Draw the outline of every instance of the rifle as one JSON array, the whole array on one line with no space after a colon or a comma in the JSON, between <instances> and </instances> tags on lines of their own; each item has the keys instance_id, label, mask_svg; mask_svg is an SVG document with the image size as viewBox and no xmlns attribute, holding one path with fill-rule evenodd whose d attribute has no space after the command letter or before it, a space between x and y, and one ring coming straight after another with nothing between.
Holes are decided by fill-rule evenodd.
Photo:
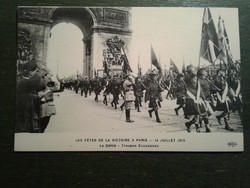
<instances>
[{"instance_id":1,"label":"rifle","mask_svg":"<svg viewBox=\"0 0 250 188\"><path fill-rule=\"evenodd\" d=\"M207 78L205 78L210 84L211 85L217 90L220 91L222 90L216 86Z\"/></svg>"}]
</instances>

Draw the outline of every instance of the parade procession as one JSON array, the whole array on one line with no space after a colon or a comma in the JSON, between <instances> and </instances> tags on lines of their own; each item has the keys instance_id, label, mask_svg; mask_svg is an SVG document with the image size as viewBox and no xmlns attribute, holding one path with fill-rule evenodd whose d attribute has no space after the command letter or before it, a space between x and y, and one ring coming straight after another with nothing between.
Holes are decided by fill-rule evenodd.
<instances>
[{"instance_id":1,"label":"parade procession","mask_svg":"<svg viewBox=\"0 0 250 188\"><path fill-rule=\"evenodd\" d=\"M16 116L15 133L38 133L57 132L56 127L63 129L60 122L65 122L68 117L73 121L65 128L71 132L70 128L79 126L79 130L91 130L91 126L104 131L112 131L119 123L119 129L130 127L130 131L136 126L143 128L150 128L154 131L158 127L165 132L205 133L224 132L243 132L242 121L242 103L240 69L241 59L234 59L230 46L230 39L222 16L218 17L217 28L209 8L203 8L202 25L200 39L200 45L198 62L177 62L171 57L168 62L162 62L156 54L158 53L152 44L148 53L150 57L150 66L143 72L144 62L130 59L128 46L126 40L119 36L115 35L109 37L103 42L102 61L102 69L88 65L89 74L79 73L69 76L59 76L57 71L53 72L44 64L37 61L33 48L34 44L34 39L28 29L18 28L17 61ZM87 61L94 54L87 49L93 49L95 44L91 47L87 41L86 48ZM105 130L103 124L112 124L112 129ZM122 12L117 11L117 17L123 21ZM131 66L132 62L137 64L137 70ZM169 64L168 69L162 63ZM230 24L230 19L225 21ZM80 122L76 126L74 122ZM81 114L79 118L76 114Z\"/></svg>"}]
</instances>

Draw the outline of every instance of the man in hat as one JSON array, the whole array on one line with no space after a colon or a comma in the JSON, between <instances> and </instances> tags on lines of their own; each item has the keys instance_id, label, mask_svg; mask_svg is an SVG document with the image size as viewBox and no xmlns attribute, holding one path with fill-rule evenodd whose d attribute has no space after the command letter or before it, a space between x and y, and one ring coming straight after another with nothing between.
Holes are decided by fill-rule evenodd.
<instances>
[{"instance_id":1,"label":"man in hat","mask_svg":"<svg viewBox=\"0 0 250 188\"><path fill-rule=\"evenodd\" d=\"M184 76L181 72L177 77L177 105L179 105L178 107L174 109L177 116L178 114L179 116L178 110L184 107L186 102L185 102L187 87L185 82L184 81Z\"/></svg>"},{"instance_id":2,"label":"man in hat","mask_svg":"<svg viewBox=\"0 0 250 188\"><path fill-rule=\"evenodd\" d=\"M125 94L124 98L125 102L125 106L126 110L125 109L126 118L126 122L127 122L131 123L135 121L131 120L130 116L130 112L133 102L135 99L133 87L134 84L133 79L130 75L126 75L125 78L125 79L123 83L124 94Z\"/></svg>"},{"instance_id":3,"label":"man in hat","mask_svg":"<svg viewBox=\"0 0 250 188\"><path fill-rule=\"evenodd\" d=\"M37 65L32 59L31 61L27 62L24 68L23 72L23 76L21 80L18 80L17 85L17 113L16 128L16 132L27 132L36 133L40 132L39 117L39 109L40 105L39 102L38 91L44 88L45 86L43 82L42 83L42 78L47 75L47 71L48 70L43 67L38 67L38 63Z\"/></svg>"},{"instance_id":4,"label":"man in hat","mask_svg":"<svg viewBox=\"0 0 250 188\"><path fill-rule=\"evenodd\" d=\"M241 84L240 79L241 78L237 77L237 71L234 69L230 69L229 72L228 80L229 92L229 97L232 102L232 110L233 112L237 111L241 119L242 119L242 103L241 88Z\"/></svg>"},{"instance_id":5,"label":"man in hat","mask_svg":"<svg viewBox=\"0 0 250 188\"><path fill-rule=\"evenodd\" d=\"M135 106L138 112L140 112L140 107L142 106L141 101L142 103L143 92L146 88L146 87L143 83L141 77L137 77L135 81L135 94L136 98L135 102Z\"/></svg>"},{"instance_id":6,"label":"man in hat","mask_svg":"<svg viewBox=\"0 0 250 188\"><path fill-rule=\"evenodd\" d=\"M80 83L81 89L81 97L83 94L83 92L86 99L87 97L87 96L90 86L88 77L84 77L86 78L83 80L82 79Z\"/></svg>"},{"instance_id":7,"label":"man in hat","mask_svg":"<svg viewBox=\"0 0 250 188\"><path fill-rule=\"evenodd\" d=\"M220 70L217 75L215 80L215 84L220 90L216 93L217 95L217 101L216 110L219 111L223 111L220 115L216 116L217 119L219 124L221 125L221 118L223 118L225 123L225 129L229 131L233 131L233 130L229 125L227 120L228 114L229 114L231 109L230 108L231 102L228 96L228 93L229 89L228 84L226 80L226 73L222 70Z\"/></svg>"},{"instance_id":8,"label":"man in hat","mask_svg":"<svg viewBox=\"0 0 250 188\"><path fill-rule=\"evenodd\" d=\"M20 79L19 77L17 81L16 92L16 117L15 132L39 132L38 122L36 117L38 117L36 111L32 111L35 107L34 103L33 103L35 99L35 95L33 95L34 91L35 84L38 84L39 80L37 78L38 82L34 82L34 79L30 78L38 71L36 64L32 60L24 64L23 65L21 70L19 70L20 74ZM36 113L35 121L33 117ZM38 95L37 97L37 101L38 99Z\"/></svg>"},{"instance_id":9,"label":"man in hat","mask_svg":"<svg viewBox=\"0 0 250 188\"><path fill-rule=\"evenodd\" d=\"M193 118L189 121L185 123L186 128L187 126L187 131L190 132L191 132L190 126L194 124L197 132L200 132L199 125L199 113L197 110L197 105L199 105L194 102L198 99L196 99L197 91L197 72L196 68L191 65L188 67L187 74L185 77L185 81L187 85L187 90L186 105L184 109L186 115L191 116L193 116Z\"/></svg>"},{"instance_id":10,"label":"man in hat","mask_svg":"<svg viewBox=\"0 0 250 188\"><path fill-rule=\"evenodd\" d=\"M207 75L208 77L208 74L205 68L201 68L198 72L198 78L199 86L201 91L200 95L202 99L204 102L205 111L204 112L200 112L200 127L202 123L202 121L204 121L206 130L206 132L211 132L210 126L209 123L209 116L212 115L213 111L213 107L212 109L213 104L213 100L211 95L212 87L212 82L208 80Z\"/></svg>"},{"instance_id":11,"label":"man in hat","mask_svg":"<svg viewBox=\"0 0 250 188\"><path fill-rule=\"evenodd\" d=\"M119 75L114 75L110 82L109 81L109 86L108 86L112 95L113 95L113 99L111 103L111 106L116 108L114 109L117 109L117 104L119 104L118 99L119 101L120 87L121 87L120 82L118 76Z\"/></svg>"},{"instance_id":12,"label":"man in hat","mask_svg":"<svg viewBox=\"0 0 250 188\"><path fill-rule=\"evenodd\" d=\"M153 71L149 73L149 78L146 88L147 86L147 92L146 90L147 96L146 100L149 100L149 108L152 108L149 110L148 111L150 118L152 118L152 112L155 112L156 120L156 122L161 123L158 112L159 107L158 104L158 100L161 100L161 93L159 84L157 82L157 73L154 71Z\"/></svg>"}]
</instances>

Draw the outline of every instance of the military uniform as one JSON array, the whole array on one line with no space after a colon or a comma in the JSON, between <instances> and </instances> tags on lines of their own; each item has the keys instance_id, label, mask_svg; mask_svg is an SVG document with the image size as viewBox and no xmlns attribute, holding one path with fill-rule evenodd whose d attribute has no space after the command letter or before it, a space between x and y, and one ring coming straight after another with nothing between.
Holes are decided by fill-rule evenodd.
<instances>
[{"instance_id":1,"label":"military uniform","mask_svg":"<svg viewBox=\"0 0 250 188\"><path fill-rule=\"evenodd\" d=\"M183 79L184 75L183 74L179 74L177 78L178 79L177 82L177 105L179 105L178 107L174 109L176 113L176 115L180 115L178 113L178 110L184 107L186 102L186 96L187 86Z\"/></svg>"},{"instance_id":2,"label":"military uniform","mask_svg":"<svg viewBox=\"0 0 250 188\"><path fill-rule=\"evenodd\" d=\"M161 93L160 94L161 90L159 84L158 85L157 81L155 77L157 75L153 72L152 71L149 75L150 79L149 77L148 83L146 87L147 87L147 92L146 90L147 95L147 99L145 100L149 100L149 108L151 108L152 109L148 110L149 115L152 119L152 113L154 110L156 118L156 122L161 123L158 112L159 106L158 106L161 100L162 100Z\"/></svg>"},{"instance_id":3,"label":"military uniform","mask_svg":"<svg viewBox=\"0 0 250 188\"><path fill-rule=\"evenodd\" d=\"M116 74L111 81L109 86L111 94L113 95L113 99L111 103L112 108L114 105L115 109L117 109L117 105L119 102L118 103L120 91L120 83Z\"/></svg>"},{"instance_id":4,"label":"military uniform","mask_svg":"<svg viewBox=\"0 0 250 188\"><path fill-rule=\"evenodd\" d=\"M125 78L125 79L123 83L124 94L125 106L126 110L125 111L126 118L126 122L133 122L135 121L131 120L130 116L130 112L133 102L135 99L133 87L134 84L131 77L127 75Z\"/></svg>"},{"instance_id":5,"label":"military uniform","mask_svg":"<svg viewBox=\"0 0 250 188\"><path fill-rule=\"evenodd\" d=\"M241 86L240 79L238 79L236 75L236 71L232 69L229 72L228 82L229 88L229 97L232 102L232 110L233 112L237 111L241 119L242 117L242 101L241 90Z\"/></svg>"},{"instance_id":6,"label":"military uniform","mask_svg":"<svg viewBox=\"0 0 250 188\"><path fill-rule=\"evenodd\" d=\"M146 87L142 82L140 78L137 78L135 84L135 94L136 98L135 102L135 106L138 112L140 112L140 107L142 106L141 104L143 95L143 91L147 88Z\"/></svg>"},{"instance_id":7,"label":"military uniform","mask_svg":"<svg viewBox=\"0 0 250 188\"><path fill-rule=\"evenodd\" d=\"M81 87L81 95L83 95L83 92L86 99L87 97L87 96L90 86L88 78L84 78L86 79L82 80L80 85Z\"/></svg>"},{"instance_id":8,"label":"military uniform","mask_svg":"<svg viewBox=\"0 0 250 188\"><path fill-rule=\"evenodd\" d=\"M213 112L213 107L212 109L213 103L211 95L211 89L212 91L211 82L210 84L207 78L207 74L208 75L205 69L200 69L198 73L198 77L199 86L201 91L200 94L201 100L205 101L204 102L204 112L202 112L200 113L200 117L199 122L200 120L200 127L202 123L202 121L204 121L206 130L206 132L211 132L210 126L209 123L209 117Z\"/></svg>"},{"instance_id":9,"label":"military uniform","mask_svg":"<svg viewBox=\"0 0 250 188\"><path fill-rule=\"evenodd\" d=\"M187 126L187 131L190 132L191 132L191 128L190 130L191 125L195 124L196 131L199 132L200 132L199 121L199 115L200 113L198 101L199 100L200 100L200 95L198 100L197 97L197 90L198 86L197 81L197 69L191 65L189 66L187 70L187 75L186 75L184 80L185 80L187 87L187 88L186 107L184 108L185 114L189 116L193 115L193 117L191 121L185 123L186 128Z\"/></svg>"},{"instance_id":10,"label":"military uniform","mask_svg":"<svg viewBox=\"0 0 250 188\"><path fill-rule=\"evenodd\" d=\"M230 131L234 131L233 130L229 125L227 121L227 117L230 112L230 108L231 102L228 96L228 90L229 92L228 84L226 81L226 73L223 71L219 71L216 78L215 83L215 85L221 90L217 92L217 101L216 110L219 111L223 111L221 115L216 116L217 119L219 124L221 124L221 118L223 118L225 123L225 129Z\"/></svg>"}]
</instances>

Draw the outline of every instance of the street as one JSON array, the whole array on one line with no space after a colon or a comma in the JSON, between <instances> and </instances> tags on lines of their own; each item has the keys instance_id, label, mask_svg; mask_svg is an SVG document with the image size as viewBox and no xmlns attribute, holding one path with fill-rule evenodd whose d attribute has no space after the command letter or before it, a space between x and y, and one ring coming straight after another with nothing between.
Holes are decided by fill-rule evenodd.
<instances>
[{"instance_id":1,"label":"street","mask_svg":"<svg viewBox=\"0 0 250 188\"><path fill-rule=\"evenodd\" d=\"M186 132L185 122L190 120L184 119L183 111L179 109L179 116L176 115L174 109L177 107L176 100L165 99L167 93L163 92L163 97L164 99L159 110L159 115L162 123L156 123L154 113L152 118L149 117L148 112L148 103L142 103L141 112L137 112L133 107L131 111L131 118L136 122L130 123L125 122L125 112L120 110L119 106L124 102L122 98L119 100L118 108L111 107L110 103L112 100L112 95L108 96L108 106L104 106L102 92L99 96L99 102L94 102L94 93L86 98L78 93L77 95L74 91L64 90L64 92L54 94L54 100L56 107L57 114L51 117L50 123L44 133L67 133L96 132L100 133L115 132L131 132L135 133L150 132L173 133L182 132ZM222 119L222 125L219 125L215 116L222 112L216 112L209 118L212 132L230 132L224 129L224 123ZM240 119L237 113L232 113L230 116L229 124L234 130L234 132L243 132L243 128L240 122ZM196 133L194 125L191 125L191 133ZM201 129L201 133L205 133L204 123Z\"/></svg>"}]
</instances>

